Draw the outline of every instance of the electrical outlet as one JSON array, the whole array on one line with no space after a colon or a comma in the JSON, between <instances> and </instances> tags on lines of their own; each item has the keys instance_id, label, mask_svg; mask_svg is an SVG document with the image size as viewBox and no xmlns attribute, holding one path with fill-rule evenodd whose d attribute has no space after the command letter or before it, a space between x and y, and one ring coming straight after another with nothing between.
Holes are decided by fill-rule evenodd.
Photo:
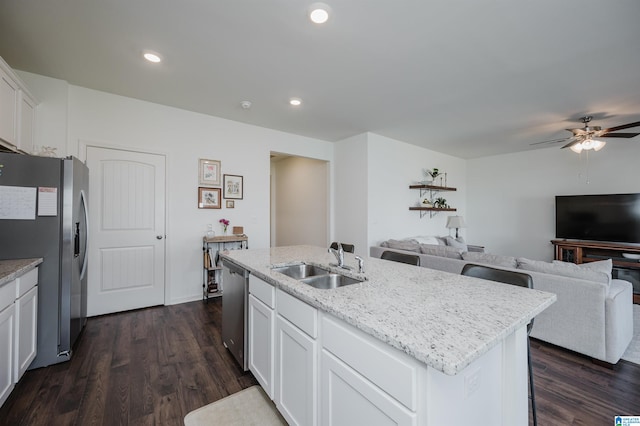
<instances>
[{"instance_id":1,"label":"electrical outlet","mask_svg":"<svg viewBox=\"0 0 640 426\"><path fill-rule=\"evenodd\" d=\"M465 398L469 397L479 389L480 385L480 369L478 369L465 376Z\"/></svg>"}]
</instances>

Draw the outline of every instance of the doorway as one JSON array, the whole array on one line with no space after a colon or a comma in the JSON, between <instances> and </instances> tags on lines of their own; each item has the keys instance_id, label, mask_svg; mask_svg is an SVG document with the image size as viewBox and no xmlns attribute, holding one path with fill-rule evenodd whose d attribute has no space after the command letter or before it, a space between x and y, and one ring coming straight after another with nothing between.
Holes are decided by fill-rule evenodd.
<instances>
[{"instance_id":1,"label":"doorway","mask_svg":"<svg viewBox=\"0 0 640 426\"><path fill-rule=\"evenodd\" d=\"M329 242L329 162L321 160L276 153L271 153L271 246L310 245L325 247Z\"/></svg>"}]
</instances>

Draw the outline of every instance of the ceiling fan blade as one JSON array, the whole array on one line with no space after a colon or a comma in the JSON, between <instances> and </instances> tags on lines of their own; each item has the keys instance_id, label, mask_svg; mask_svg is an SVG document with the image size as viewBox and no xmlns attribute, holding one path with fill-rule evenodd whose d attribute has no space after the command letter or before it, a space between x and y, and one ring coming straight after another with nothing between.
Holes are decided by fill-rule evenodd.
<instances>
[{"instance_id":1,"label":"ceiling fan blade","mask_svg":"<svg viewBox=\"0 0 640 426\"><path fill-rule=\"evenodd\" d=\"M598 137L611 138L632 138L638 135L640 135L640 133L605 133L601 135Z\"/></svg>"},{"instance_id":2,"label":"ceiling fan blade","mask_svg":"<svg viewBox=\"0 0 640 426\"><path fill-rule=\"evenodd\" d=\"M549 140L532 143L528 144L532 146L535 145L546 144L550 144L557 143L565 141L569 139L571 139L571 137L564 137L564 138Z\"/></svg>"},{"instance_id":3,"label":"ceiling fan blade","mask_svg":"<svg viewBox=\"0 0 640 426\"><path fill-rule=\"evenodd\" d=\"M582 139L578 138L572 138L573 140L567 144L561 147L561 149L568 148L582 141Z\"/></svg>"},{"instance_id":4,"label":"ceiling fan blade","mask_svg":"<svg viewBox=\"0 0 640 426\"><path fill-rule=\"evenodd\" d=\"M625 129L629 128L638 127L640 126L640 121L636 122L623 125L613 127L605 129L603 129L603 132L607 133Z\"/></svg>"}]
</instances>

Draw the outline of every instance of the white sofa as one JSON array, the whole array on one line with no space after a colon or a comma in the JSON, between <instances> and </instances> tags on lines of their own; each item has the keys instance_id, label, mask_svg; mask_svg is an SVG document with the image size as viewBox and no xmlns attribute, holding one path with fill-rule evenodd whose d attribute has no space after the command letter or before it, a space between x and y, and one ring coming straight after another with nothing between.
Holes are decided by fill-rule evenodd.
<instances>
[{"instance_id":1,"label":"white sofa","mask_svg":"<svg viewBox=\"0 0 640 426\"><path fill-rule=\"evenodd\" d=\"M533 261L526 259L470 252L459 249L436 247L417 244L419 248L410 250L379 246L370 246L370 256L378 258L387 250L416 255L420 256L421 266L453 273L459 274L466 263L484 264L502 269L528 273L533 277L534 288L557 294L557 301L535 318L531 337L545 341L611 364L617 363L631 341L633 334L633 295L632 284L623 280L606 278L602 272L580 272L578 265L568 264L564 262L552 263ZM546 273L546 269L576 270L575 277ZM435 251L439 251L439 255L426 253ZM401 247L411 248L410 244Z\"/></svg>"}]
</instances>

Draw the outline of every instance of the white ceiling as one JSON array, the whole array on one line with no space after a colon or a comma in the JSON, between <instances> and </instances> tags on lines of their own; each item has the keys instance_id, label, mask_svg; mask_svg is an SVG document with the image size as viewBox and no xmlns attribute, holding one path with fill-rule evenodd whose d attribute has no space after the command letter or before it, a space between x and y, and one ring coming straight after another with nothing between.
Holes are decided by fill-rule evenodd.
<instances>
[{"instance_id":1,"label":"white ceiling","mask_svg":"<svg viewBox=\"0 0 640 426\"><path fill-rule=\"evenodd\" d=\"M320 27L305 18L311 0L0 0L0 54L13 68L60 79L81 86L334 142L367 131L464 158L468 158L540 148L530 143L571 135L564 128L581 126L578 118L589 113L595 117L591 124L609 127L640 120L640 0L325 0L333 12L328 23ZM146 63L139 58L143 49L158 51L165 59L159 66ZM304 104L296 109L288 105L289 97L300 97ZM640 143L640 136L633 139L611 139L611 143ZM243 110L240 101L251 100L251 109Z\"/></svg>"}]
</instances>

